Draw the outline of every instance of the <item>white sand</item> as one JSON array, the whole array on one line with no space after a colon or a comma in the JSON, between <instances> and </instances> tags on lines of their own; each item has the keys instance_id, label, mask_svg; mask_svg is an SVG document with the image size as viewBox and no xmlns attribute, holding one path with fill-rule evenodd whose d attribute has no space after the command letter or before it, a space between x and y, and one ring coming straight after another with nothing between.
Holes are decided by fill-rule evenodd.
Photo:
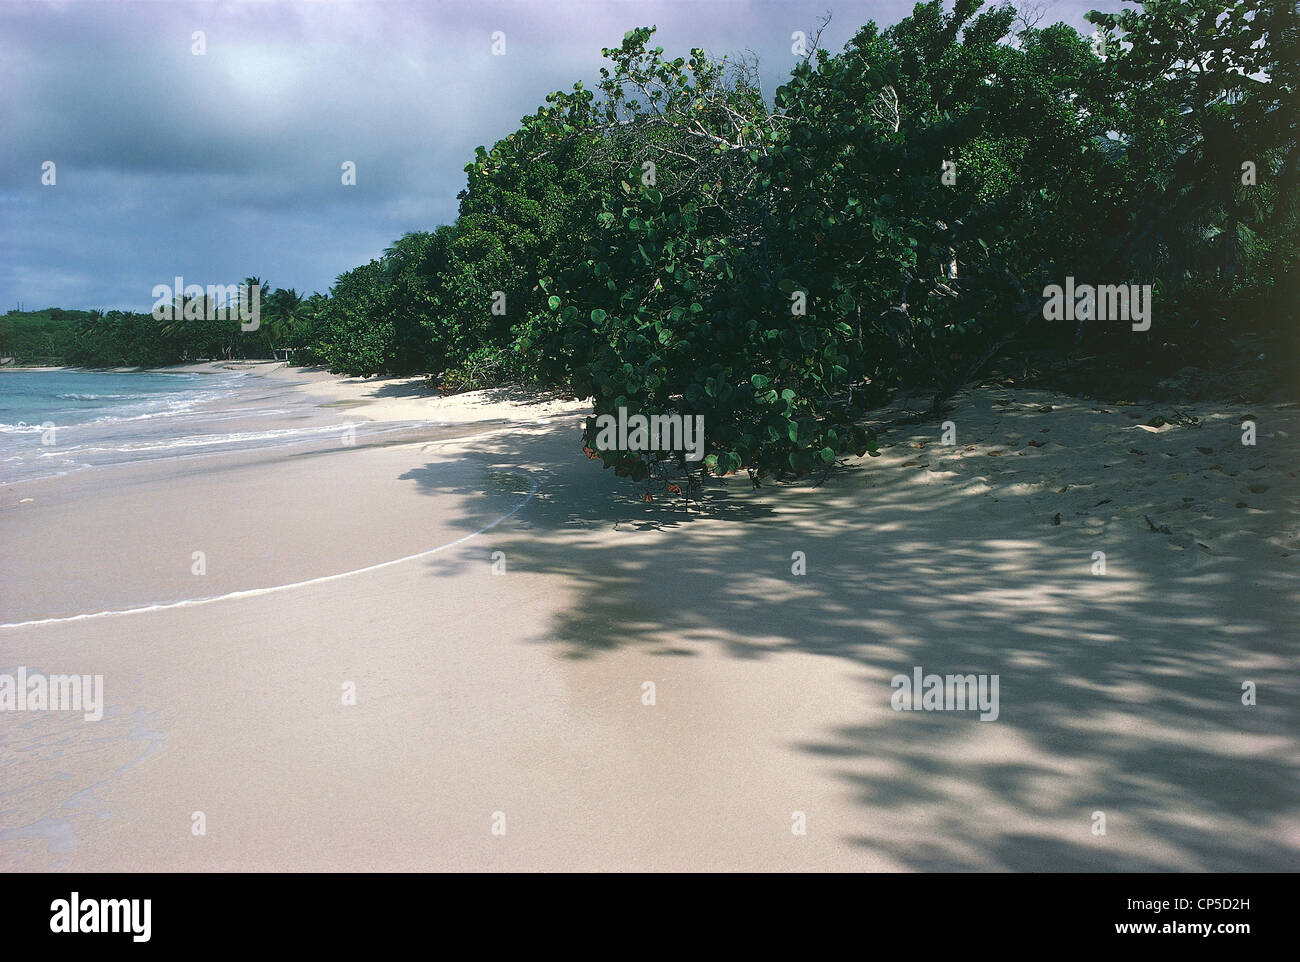
<instances>
[{"instance_id":1,"label":"white sand","mask_svg":"<svg viewBox=\"0 0 1300 962\"><path fill-rule=\"evenodd\" d=\"M820 487L720 483L703 511L637 500L638 489L583 458L576 439L583 404L521 401L501 392L428 399L417 379L340 379L258 364L256 368L366 417L465 426L458 439L207 459L198 467L141 465L0 489L6 544L0 578L3 623L252 591L213 603L0 630L0 668L104 674L109 711L98 724L60 713L0 714L0 865L14 870L407 869L1297 869L1300 837L1296 800L1295 606L1300 534L1296 409L1288 406L1189 405L1201 425L1144 430L1168 405L1116 406L1034 391L979 388L957 399L955 447L939 444L939 423L903 424L887 411L884 456L855 463ZM890 677L913 670L999 674L1000 718L982 723L970 712L894 712ZM1241 414L1257 417L1258 445L1241 446ZM446 545L434 554L350 575L346 572ZM191 551L206 551L207 574L191 574ZM1242 682L1256 683L1258 705L1241 704ZM792 552L805 552L807 575L791 575ZM1093 575L1093 552L1106 552L1107 574ZM341 703L346 682L356 683L357 704ZM806 817L807 835L792 834L794 812ZM494 551L504 552L506 573L492 574ZM207 834L192 834L194 812L203 812Z\"/></svg>"}]
</instances>

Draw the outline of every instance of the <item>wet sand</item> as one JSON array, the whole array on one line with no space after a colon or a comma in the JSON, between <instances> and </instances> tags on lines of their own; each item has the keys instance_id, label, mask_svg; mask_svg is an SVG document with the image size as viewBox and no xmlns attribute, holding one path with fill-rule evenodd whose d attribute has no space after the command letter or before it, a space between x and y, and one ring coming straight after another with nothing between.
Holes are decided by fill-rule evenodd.
<instances>
[{"instance_id":1,"label":"wet sand","mask_svg":"<svg viewBox=\"0 0 1300 962\"><path fill-rule=\"evenodd\" d=\"M1021 389L981 387L956 399L956 445L940 444L941 424L881 411L883 456L854 462L819 487L718 483L701 506L639 501L639 489L586 461L576 441L582 406L500 392L431 400L416 380L354 380L260 364L255 370L337 411L379 421L429 421L409 434L99 469L0 489L0 669L103 674L107 707L102 722L63 712L0 712L0 865L7 870L747 870L1293 870L1300 866L1295 678L1300 418L1293 406L1196 405L1200 425L1149 426L1165 405L1120 406ZM923 671L998 674L1001 704L996 722L962 711L894 711L892 676ZM1258 419L1257 445L1241 445L1241 414ZM792 553L804 552L807 574L792 575ZM1241 704L1245 681L1256 685L1257 705Z\"/></svg>"}]
</instances>

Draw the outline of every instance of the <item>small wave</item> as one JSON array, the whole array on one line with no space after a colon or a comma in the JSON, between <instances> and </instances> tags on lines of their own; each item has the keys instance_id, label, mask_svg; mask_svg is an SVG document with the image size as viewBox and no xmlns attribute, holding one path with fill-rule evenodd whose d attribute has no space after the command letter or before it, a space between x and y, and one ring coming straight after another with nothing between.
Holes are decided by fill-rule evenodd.
<instances>
[{"instance_id":1,"label":"small wave","mask_svg":"<svg viewBox=\"0 0 1300 962\"><path fill-rule=\"evenodd\" d=\"M84 421L64 420L60 423L49 419L44 424L53 424L61 429L93 424L111 424L171 417L191 413L192 409L201 404L225 399L232 393L226 389L194 393L176 394L123 395L118 397L148 399L141 403L120 405L113 409L119 413L107 414ZM35 433L44 429L41 424L28 424L24 422L11 423L0 423L0 432L13 433ZM102 398L112 397L108 395L98 395Z\"/></svg>"},{"instance_id":2,"label":"small wave","mask_svg":"<svg viewBox=\"0 0 1300 962\"><path fill-rule=\"evenodd\" d=\"M408 425L379 428L369 428L364 421L359 423L318 426L309 428L292 428L253 432L234 432L227 434L201 434L156 441L145 441L112 446L80 445L56 452L42 453L37 457L53 457L71 453L82 455L94 453L125 453L136 454L145 452L270 441L280 441L300 438L305 440L330 435L341 435L350 428L363 436L405 429Z\"/></svg>"},{"instance_id":3,"label":"small wave","mask_svg":"<svg viewBox=\"0 0 1300 962\"><path fill-rule=\"evenodd\" d=\"M61 470L55 470L49 473L27 476L18 476L11 478L0 477L0 481L6 484L27 483L61 477L95 467L91 464L80 462L67 462L68 466Z\"/></svg>"},{"instance_id":4,"label":"small wave","mask_svg":"<svg viewBox=\"0 0 1300 962\"><path fill-rule=\"evenodd\" d=\"M168 399L164 398L161 409L157 403L125 406L116 410L123 411L146 409L143 413L133 414L110 414L95 418L88 422L96 424L143 420L170 416L180 413L187 412L197 404L222 398L223 394L206 392L202 394L182 396Z\"/></svg>"},{"instance_id":5,"label":"small wave","mask_svg":"<svg viewBox=\"0 0 1300 962\"><path fill-rule=\"evenodd\" d=\"M168 392L116 394L77 393L61 393L56 395L57 399L84 401L152 399L168 396Z\"/></svg>"}]
</instances>

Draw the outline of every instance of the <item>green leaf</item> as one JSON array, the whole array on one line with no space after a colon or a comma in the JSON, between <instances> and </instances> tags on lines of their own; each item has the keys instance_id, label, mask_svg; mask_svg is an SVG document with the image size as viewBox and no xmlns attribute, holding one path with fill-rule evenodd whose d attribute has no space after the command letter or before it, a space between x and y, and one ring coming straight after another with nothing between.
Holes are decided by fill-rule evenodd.
<instances>
[{"instance_id":1,"label":"green leaf","mask_svg":"<svg viewBox=\"0 0 1300 962\"><path fill-rule=\"evenodd\" d=\"M590 318L593 322L599 324L605 321L607 314L605 310L598 308L591 310Z\"/></svg>"},{"instance_id":2,"label":"green leaf","mask_svg":"<svg viewBox=\"0 0 1300 962\"><path fill-rule=\"evenodd\" d=\"M750 379L752 384L755 388L762 389L766 387L770 382L770 378L760 374L755 374Z\"/></svg>"},{"instance_id":3,"label":"green leaf","mask_svg":"<svg viewBox=\"0 0 1300 962\"><path fill-rule=\"evenodd\" d=\"M548 299L548 305L551 310L555 310L559 308L562 302L560 297L552 294Z\"/></svg>"}]
</instances>

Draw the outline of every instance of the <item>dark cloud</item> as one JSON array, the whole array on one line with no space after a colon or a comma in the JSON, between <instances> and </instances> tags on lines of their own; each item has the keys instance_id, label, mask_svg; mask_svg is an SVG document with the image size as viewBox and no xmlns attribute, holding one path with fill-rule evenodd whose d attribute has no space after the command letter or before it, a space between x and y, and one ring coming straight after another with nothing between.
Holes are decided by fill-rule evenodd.
<instances>
[{"instance_id":1,"label":"dark cloud","mask_svg":"<svg viewBox=\"0 0 1300 962\"><path fill-rule=\"evenodd\" d=\"M820 0L670 0L487 3L432 0L425 2L313 3L29 3L0 5L0 287L0 306L149 309L152 287L180 274L197 283L226 283L252 273L303 291L326 290L338 273L376 256L403 232L451 221L473 150L507 134L552 91L597 80L601 47L616 45L633 25L658 24L657 42L674 54L698 45L716 53L756 52L769 97L791 67L790 34L814 27L828 7L834 15L822 44L836 51L870 18L887 25L907 14L911 3ZM1118 3L1063 0L1048 7L1048 19L1081 25L1087 8L1117 9ZM41 163L57 163L57 186L41 187ZM357 163L357 187L341 186L340 165ZM491 55L491 34L506 32L507 56ZM205 33L206 55L192 54L194 31Z\"/></svg>"}]
</instances>

